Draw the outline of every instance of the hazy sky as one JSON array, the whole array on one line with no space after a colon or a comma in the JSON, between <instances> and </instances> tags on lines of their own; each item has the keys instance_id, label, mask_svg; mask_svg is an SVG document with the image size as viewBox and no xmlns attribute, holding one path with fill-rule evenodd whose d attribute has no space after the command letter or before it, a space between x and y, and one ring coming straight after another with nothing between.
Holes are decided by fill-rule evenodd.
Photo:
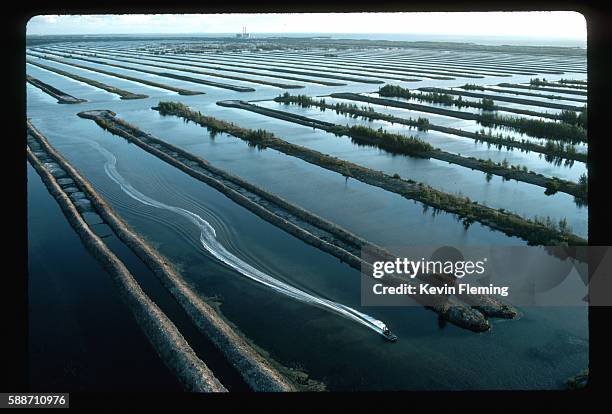
<instances>
[{"instance_id":1,"label":"hazy sky","mask_svg":"<svg viewBox=\"0 0 612 414\"><path fill-rule=\"evenodd\" d=\"M250 33L392 33L452 35L517 36L579 39L586 40L586 23L581 14L574 12L474 12L470 13L360 13L286 14L150 15L55 15L34 16L27 24L27 34L123 34L146 33L233 33L241 31L244 25Z\"/></svg>"}]
</instances>

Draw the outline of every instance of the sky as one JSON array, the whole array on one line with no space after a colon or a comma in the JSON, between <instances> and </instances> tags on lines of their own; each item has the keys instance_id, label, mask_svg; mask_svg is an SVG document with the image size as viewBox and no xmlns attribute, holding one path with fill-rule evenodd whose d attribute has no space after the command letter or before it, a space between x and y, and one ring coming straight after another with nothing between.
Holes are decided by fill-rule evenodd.
<instances>
[{"instance_id":1,"label":"sky","mask_svg":"<svg viewBox=\"0 0 612 414\"><path fill-rule=\"evenodd\" d=\"M126 34L149 33L171 34L188 33L238 33L245 25L249 33L364 33L475 36L506 36L574 39L586 41L586 22L583 16L576 12L488 12L422 13L353 13L295 14L245 14L129 15L43 15L33 17L27 24L27 35L80 34Z\"/></svg>"}]
</instances>

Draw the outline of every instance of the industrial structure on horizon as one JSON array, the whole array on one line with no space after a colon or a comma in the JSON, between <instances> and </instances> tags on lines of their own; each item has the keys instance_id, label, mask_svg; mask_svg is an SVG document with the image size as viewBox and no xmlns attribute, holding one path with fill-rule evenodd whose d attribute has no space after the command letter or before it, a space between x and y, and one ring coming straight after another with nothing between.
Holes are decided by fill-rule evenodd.
<instances>
[{"instance_id":1,"label":"industrial structure on horizon","mask_svg":"<svg viewBox=\"0 0 612 414\"><path fill-rule=\"evenodd\" d=\"M246 27L243 27L242 33L240 33L236 34L236 38L239 38L246 39L250 38L250 34L247 32Z\"/></svg>"}]
</instances>

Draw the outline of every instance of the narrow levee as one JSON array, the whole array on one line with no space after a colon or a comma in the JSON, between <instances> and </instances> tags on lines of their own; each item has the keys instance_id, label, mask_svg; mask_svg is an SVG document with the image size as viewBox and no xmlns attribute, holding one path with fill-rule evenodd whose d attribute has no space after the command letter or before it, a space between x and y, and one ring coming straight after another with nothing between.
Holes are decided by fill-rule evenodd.
<instances>
[{"instance_id":1,"label":"narrow levee","mask_svg":"<svg viewBox=\"0 0 612 414\"><path fill-rule=\"evenodd\" d=\"M358 256L362 248L368 248L385 257L392 257L389 252L306 210L224 171L214 167L200 158L150 135L119 119L108 111L88 111L78 115L82 117L93 119L101 126L137 145L163 160L220 191L234 201L271 223L304 241L340 259L356 269L371 268L371 263L365 262ZM478 311L470 309L456 300L451 300L452 306L440 306L431 308L458 326L477 331L488 330L489 324ZM482 297L477 303L471 302L477 309L484 309L484 313L490 316L509 318L516 316L517 311L496 299ZM360 319L370 318L342 305L307 297L309 301L328 307L329 304L337 313L339 307L343 316L348 312ZM278 282L257 272L256 280L261 281L272 287L282 288L283 292L294 296L298 293L292 288L287 292L287 286L280 286ZM385 325L378 321L374 325L378 334L383 332L378 328ZM391 283L400 281L391 279ZM422 302L428 300L421 297Z\"/></svg>"},{"instance_id":2,"label":"narrow levee","mask_svg":"<svg viewBox=\"0 0 612 414\"><path fill-rule=\"evenodd\" d=\"M168 90L179 93L181 95L197 95L205 93L203 92L195 91L182 88L179 88L164 84L136 77L105 70L99 68L77 64L50 57L45 57L45 59L67 64L78 68L100 73L106 75L131 81L162 89Z\"/></svg>"},{"instance_id":3,"label":"narrow levee","mask_svg":"<svg viewBox=\"0 0 612 414\"><path fill-rule=\"evenodd\" d=\"M97 81L92 79L83 77L66 71L36 62L31 59L26 59L26 62L30 64L38 67L61 75L93 86L111 93L119 95L123 99L141 99L149 97L143 94L137 94L114 87Z\"/></svg>"},{"instance_id":4,"label":"narrow levee","mask_svg":"<svg viewBox=\"0 0 612 414\"><path fill-rule=\"evenodd\" d=\"M477 142L486 142L500 147L517 148L547 155L554 162L557 158L585 162L587 161L587 154L578 152L570 145L544 145L524 140L519 140L515 138L482 133L466 131L461 129L436 124L431 122L426 118L420 118L416 119L399 117L391 114L379 112L370 107L358 107L354 104L327 103L325 99L317 100L305 95L290 95L286 93L273 100L281 103L298 105L303 108L316 107L324 110L328 109L337 113L361 117L368 120L380 120L405 125L416 128L420 131L426 131L431 130L473 139Z\"/></svg>"},{"instance_id":5,"label":"narrow levee","mask_svg":"<svg viewBox=\"0 0 612 414\"><path fill-rule=\"evenodd\" d=\"M58 103L65 104L75 104L83 102L86 102L86 100L77 98L66 93L61 91L60 90L29 75L26 75L26 81L32 85L40 89L44 92L57 99Z\"/></svg>"},{"instance_id":6,"label":"narrow levee","mask_svg":"<svg viewBox=\"0 0 612 414\"><path fill-rule=\"evenodd\" d=\"M223 392L227 391L206 365L196 354L173 323L145 293L127 268L96 234L91 229L83 217L83 212L100 212L83 191L79 178L68 167L59 161L44 143L36 138L33 128L29 125L27 156L29 161L39 174L50 192L59 204L68 220L87 248L102 264L112 277L124 300L131 310L139 325L163 361L178 378L187 390L197 392Z\"/></svg>"},{"instance_id":7,"label":"narrow levee","mask_svg":"<svg viewBox=\"0 0 612 414\"><path fill-rule=\"evenodd\" d=\"M116 215L110 207L84 178L58 153L51 147L39 132L29 125L29 132L43 150L47 152L61 170L61 175L70 174L72 185L76 185L87 198L86 205L96 209L100 216L112 229L115 233L151 270L174 297L201 332L208 337L242 377L253 391L321 390L322 384L309 380L304 384L294 382L292 378L300 378L299 371L286 368L277 363L262 356L258 350L226 321L208 304L192 290L172 266L151 246L147 243ZM112 156L106 167L113 174ZM120 175L114 177L120 180Z\"/></svg>"},{"instance_id":8,"label":"narrow levee","mask_svg":"<svg viewBox=\"0 0 612 414\"><path fill-rule=\"evenodd\" d=\"M528 171L518 166L507 165L503 163L495 163L490 160L483 160L472 157L465 157L438 149L417 138L395 134L360 126L347 127L287 112L262 107L243 101L220 101L218 105L242 109L291 122L327 131L339 136L343 135L348 136L356 142L363 145L373 145L392 153L424 158L432 158L506 178L524 182L545 188L548 193L553 194L558 191L567 193L581 199L586 199L586 189L577 183Z\"/></svg>"},{"instance_id":9,"label":"narrow levee","mask_svg":"<svg viewBox=\"0 0 612 414\"><path fill-rule=\"evenodd\" d=\"M174 115L194 122L213 131L224 132L249 142L255 146L263 148L268 147L338 173L401 195L407 198L416 200L435 208L456 214L464 220L479 222L508 235L520 237L532 244L553 245L563 242L580 245L586 244L586 240L575 235L562 232L556 229L503 210L487 207L460 196L448 194L421 183L392 176L294 144L281 139L266 131L247 130L233 124L202 115L179 103L160 103L159 108L162 114Z\"/></svg>"}]
</instances>

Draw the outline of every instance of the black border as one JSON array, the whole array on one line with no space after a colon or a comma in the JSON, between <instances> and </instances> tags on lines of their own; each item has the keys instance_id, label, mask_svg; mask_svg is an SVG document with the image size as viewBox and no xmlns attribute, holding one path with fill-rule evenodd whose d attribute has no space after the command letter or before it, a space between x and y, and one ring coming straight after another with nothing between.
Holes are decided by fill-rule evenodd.
<instances>
[{"instance_id":1,"label":"black border","mask_svg":"<svg viewBox=\"0 0 612 414\"><path fill-rule=\"evenodd\" d=\"M7 78L14 91L5 102L5 108L16 112L7 116L13 130L4 134L4 149L9 148L11 152L2 154L5 161L11 161L4 169L12 185L2 203L13 210L5 212L4 222L16 227L5 229L4 242L9 247L5 261L11 265L2 272L2 288L3 322L0 337L2 357L0 392L27 391L27 382L25 366L27 347L27 247L25 149L23 138L25 134L25 26L30 17L39 14L167 13L268 12L421 11L474 11L569 10L581 12L588 21L589 138L589 239L591 245L612 245L609 188L609 165L606 165L612 138L605 124L612 114L606 102L612 95L607 77L612 73L610 58L612 51L612 18L609 10L594 1L476 1L391 1L375 2L336 0L332 1L310 0L300 3L277 0L271 2L221 1L194 2L150 0L143 2L89 0L85 2L49 2L28 0L19 4L17 12L10 21L4 23L10 27L9 40L3 44L13 49L14 57L2 65L12 71ZM161 408L208 407L210 403L223 403L223 408L265 405L269 410L271 402L286 409L292 409L295 403L314 402L321 404L338 403L351 405L373 403L372 409L414 410L420 402L427 404L423 408L437 410L447 405L454 409L464 406L473 409L530 408L526 403L533 401L570 408L573 404L602 402L610 382L608 367L610 362L606 328L610 323L610 307L590 309L590 382L586 389L578 392L539 391L452 392L378 392L306 394L249 394L235 393L227 395L163 394L97 394L71 393L71 407L113 407L120 406Z\"/></svg>"}]
</instances>

